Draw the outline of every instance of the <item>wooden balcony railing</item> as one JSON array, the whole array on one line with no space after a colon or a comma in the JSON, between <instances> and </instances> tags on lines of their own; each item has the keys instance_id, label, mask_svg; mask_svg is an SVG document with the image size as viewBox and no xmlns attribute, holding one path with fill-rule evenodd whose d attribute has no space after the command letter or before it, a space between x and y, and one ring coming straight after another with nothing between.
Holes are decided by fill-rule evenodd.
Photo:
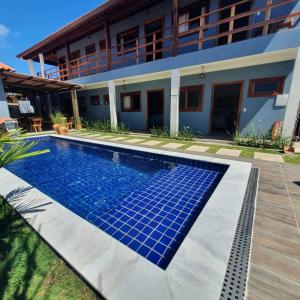
<instances>
[{"instance_id":1,"label":"wooden balcony railing","mask_svg":"<svg viewBox=\"0 0 300 300\"><path fill-rule=\"evenodd\" d=\"M285 28L286 29L293 28L300 17L300 11L292 12L286 15L284 8L296 1L294 0L279 0L273 3L271 0L267 0L267 5L263 7L241 12L241 5L248 3L252 0L243 0L234 4L208 12L203 9L201 15L177 24L176 28L172 27L167 27L147 34L132 40L111 46L108 51L105 50L88 55L83 56L79 58L51 68L45 71L45 76L48 78L66 80L104 72L109 70L156 60L179 54L190 52L213 47L259 36L274 33ZM229 16L222 19L218 16L225 11ZM213 23L212 20L218 20Z\"/></svg>"}]
</instances>

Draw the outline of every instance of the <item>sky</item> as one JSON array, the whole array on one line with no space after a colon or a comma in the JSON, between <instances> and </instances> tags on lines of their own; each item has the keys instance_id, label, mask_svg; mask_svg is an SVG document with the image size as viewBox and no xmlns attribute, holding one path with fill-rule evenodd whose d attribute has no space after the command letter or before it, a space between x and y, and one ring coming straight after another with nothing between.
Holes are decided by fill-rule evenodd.
<instances>
[{"instance_id":1,"label":"sky","mask_svg":"<svg viewBox=\"0 0 300 300\"><path fill-rule=\"evenodd\" d=\"M16 57L16 55L30 47L69 22L102 4L105 0L17 0L0 0L0 61L14 68L17 72L29 74L28 63ZM39 71L39 66L35 63L35 71Z\"/></svg>"}]
</instances>

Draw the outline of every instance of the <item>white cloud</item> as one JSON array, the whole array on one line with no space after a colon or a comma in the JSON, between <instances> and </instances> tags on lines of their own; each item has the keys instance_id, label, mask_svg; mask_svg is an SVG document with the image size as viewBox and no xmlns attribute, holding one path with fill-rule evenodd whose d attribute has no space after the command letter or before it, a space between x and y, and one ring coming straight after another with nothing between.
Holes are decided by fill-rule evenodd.
<instances>
[{"instance_id":1,"label":"white cloud","mask_svg":"<svg viewBox=\"0 0 300 300\"><path fill-rule=\"evenodd\" d=\"M0 38L4 38L7 37L10 32L10 29L5 26L6 25L0 24Z\"/></svg>"},{"instance_id":2,"label":"white cloud","mask_svg":"<svg viewBox=\"0 0 300 300\"><path fill-rule=\"evenodd\" d=\"M6 25L0 24L0 48L6 48L8 45L6 39L8 36L10 32L10 29L5 26Z\"/></svg>"}]
</instances>

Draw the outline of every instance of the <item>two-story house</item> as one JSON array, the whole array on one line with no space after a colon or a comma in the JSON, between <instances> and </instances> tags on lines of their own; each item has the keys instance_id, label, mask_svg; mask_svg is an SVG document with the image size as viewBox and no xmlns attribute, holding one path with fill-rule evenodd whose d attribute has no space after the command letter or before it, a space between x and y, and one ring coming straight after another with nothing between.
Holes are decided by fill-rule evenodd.
<instances>
[{"instance_id":1,"label":"two-story house","mask_svg":"<svg viewBox=\"0 0 300 300\"><path fill-rule=\"evenodd\" d=\"M283 122L283 133L288 136L292 136L300 98L300 30L299 25L300 1L289 0L147 0L141 1L111 0L70 23L18 55L22 59L28 60L30 72L34 76L33 61L40 62L41 70L39 76L58 79L84 85L83 89L78 91L80 113L89 119L110 120L113 126L118 122L123 122L132 130L147 130L154 126L169 128L174 133L183 126L188 126L191 130L205 134L217 132L232 132L236 129L243 131L253 129L263 131L270 130L276 121ZM61 108L68 113L69 103L68 94L61 93L51 96L53 108ZM52 68L46 69L45 64Z\"/></svg>"}]
</instances>

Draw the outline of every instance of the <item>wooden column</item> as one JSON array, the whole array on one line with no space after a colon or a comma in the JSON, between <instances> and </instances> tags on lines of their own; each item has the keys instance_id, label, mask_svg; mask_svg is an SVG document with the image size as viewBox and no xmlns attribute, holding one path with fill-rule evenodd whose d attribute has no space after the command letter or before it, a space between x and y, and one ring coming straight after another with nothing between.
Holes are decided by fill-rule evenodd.
<instances>
[{"instance_id":1,"label":"wooden column","mask_svg":"<svg viewBox=\"0 0 300 300\"><path fill-rule=\"evenodd\" d=\"M111 70L112 66L111 61L111 39L109 29L109 25L107 21L105 21L104 25L105 37L106 51L107 69L110 70Z\"/></svg>"},{"instance_id":2,"label":"wooden column","mask_svg":"<svg viewBox=\"0 0 300 300\"><path fill-rule=\"evenodd\" d=\"M271 9L268 7L272 5L272 0L267 0L266 8L265 13L265 22L268 22L270 19L271 13ZM268 23L264 25L263 30L263 35L269 34L268 33L269 24Z\"/></svg>"},{"instance_id":3,"label":"wooden column","mask_svg":"<svg viewBox=\"0 0 300 300\"><path fill-rule=\"evenodd\" d=\"M65 79L63 80L68 79L69 76L71 72L70 63L70 48L69 43L67 40L65 43L65 51L66 55L65 56L66 60L66 64L67 74L68 74L67 78L63 78Z\"/></svg>"},{"instance_id":4,"label":"wooden column","mask_svg":"<svg viewBox=\"0 0 300 300\"><path fill-rule=\"evenodd\" d=\"M235 20L233 19L234 20L230 20L229 25L229 32L230 32L234 29L234 24ZM236 6L232 6L230 12L230 16L232 19L235 15L235 12ZM229 34L228 37L228 44L232 43L232 33Z\"/></svg>"},{"instance_id":5,"label":"wooden column","mask_svg":"<svg viewBox=\"0 0 300 300\"><path fill-rule=\"evenodd\" d=\"M179 4L179 0L173 0L173 5L172 12L173 18L172 35L172 55L175 56L177 55L177 51L178 35L178 14Z\"/></svg>"},{"instance_id":6,"label":"wooden column","mask_svg":"<svg viewBox=\"0 0 300 300\"><path fill-rule=\"evenodd\" d=\"M82 128L81 125L79 113L78 102L77 98L77 94L76 90L71 90L72 104L73 110L73 114L75 125L75 129L80 130Z\"/></svg>"},{"instance_id":7,"label":"wooden column","mask_svg":"<svg viewBox=\"0 0 300 300\"><path fill-rule=\"evenodd\" d=\"M198 50L201 50L203 46L203 28L202 28L205 24L205 15L206 11L205 7L202 7L201 11L200 24L200 28L198 38Z\"/></svg>"}]
</instances>

